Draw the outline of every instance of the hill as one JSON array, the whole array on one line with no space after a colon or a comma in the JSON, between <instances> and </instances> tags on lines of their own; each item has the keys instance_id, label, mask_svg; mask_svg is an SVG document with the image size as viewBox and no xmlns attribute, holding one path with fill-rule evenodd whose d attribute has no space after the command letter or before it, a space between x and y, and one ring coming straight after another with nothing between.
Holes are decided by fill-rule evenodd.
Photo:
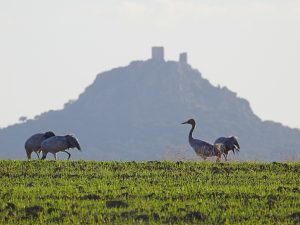
<instances>
[{"instance_id":1,"label":"hill","mask_svg":"<svg viewBox=\"0 0 300 225\"><path fill-rule=\"evenodd\" d=\"M128 66L117 68L98 74L94 82L81 94L77 100L69 102L60 110L46 112L22 124L16 124L0 130L0 158L20 159L25 157L24 142L31 134L51 130L57 134L74 133L79 139L84 151L80 154L73 152L75 158L103 160L148 160L163 159L179 152L189 157L195 155L187 143L187 136L190 126L179 124L192 116L198 122L195 133L195 137L212 142L219 136L237 135L242 149L238 159L267 161L278 160L288 160L296 157L300 143L300 130L292 129L270 121L263 121L253 113L247 100L240 98L236 94L225 87L214 87L208 80L204 79L199 71L191 67L187 62L186 54L181 55L180 61L165 61L163 55L163 49L154 48L152 58L145 61L133 61Z\"/></svg>"}]
</instances>

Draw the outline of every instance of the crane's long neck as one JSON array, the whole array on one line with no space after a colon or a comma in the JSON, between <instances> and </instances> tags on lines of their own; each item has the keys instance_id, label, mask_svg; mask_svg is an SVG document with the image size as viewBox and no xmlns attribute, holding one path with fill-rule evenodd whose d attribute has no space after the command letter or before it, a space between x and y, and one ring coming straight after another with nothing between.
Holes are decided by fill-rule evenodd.
<instances>
[{"instance_id":1,"label":"crane's long neck","mask_svg":"<svg viewBox=\"0 0 300 225\"><path fill-rule=\"evenodd\" d=\"M189 133L189 141L193 140L193 138L192 134L195 128L195 124L192 124L192 127Z\"/></svg>"}]
</instances>

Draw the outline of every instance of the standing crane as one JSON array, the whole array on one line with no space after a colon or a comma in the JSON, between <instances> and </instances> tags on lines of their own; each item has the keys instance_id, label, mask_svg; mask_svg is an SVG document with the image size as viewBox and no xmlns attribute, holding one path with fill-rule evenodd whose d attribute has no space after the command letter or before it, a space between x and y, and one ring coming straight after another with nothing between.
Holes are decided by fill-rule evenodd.
<instances>
[{"instance_id":1,"label":"standing crane","mask_svg":"<svg viewBox=\"0 0 300 225\"><path fill-rule=\"evenodd\" d=\"M42 160L44 160L45 159L48 153L49 152L53 154L56 161L57 157L57 152L66 152L64 153L68 154L68 160L71 156L71 154L65 150L71 148L77 148L80 152L81 150L81 148L77 139L71 135L66 135L64 136L56 136L49 138L42 142L41 147L42 155L43 153Z\"/></svg>"},{"instance_id":2,"label":"standing crane","mask_svg":"<svg viewBox=\"0 0 300 225\"><path fill-rule=\"evenodd\" d=\"M47 131L49 132L42 133L38 133L33 135L26 140L25 144L25 148L28 160L29 159L31 159L31 155L33 151L34 152L36 153L38 158L40 158L39 155L39 154L41 150L41 143L48 138L55 136L55 134L51 131Z\"/></svg>"},{"instance_id":3,"label":"standing crane","mask_svg":"<svg viewBox=\"0 0 300 225\"><path fill-rule=\"evenodd\" d=\"M192 125L192 127L189 133L189 143L192 148L193 148L197 155L206 160L207 157L211 157L216 156L217 158L217 160L215 161L219 162L223 152L222 145L220 144L215 144L213 145L206 142L198 139L194 139L192 135L196 125L196 123L194 119L189 119L188 121L181 123L184 124L188 124Z\"/></svg>"},{"instance_id":4,"label":"standing crane","mask_svg":"<svg viewBox=\"0 0 300 225\"><path fill-rule=\"evenodd\" d=\"M240 146L237 140L237 137L233 136L229 137L220 137L213 143L216 144L222 144L224 149L223 154L226 162L227 160L227 156L229 151L233 151L234 155L236 150L238 153L240 149Z\"/></svg>"}]
</instances>

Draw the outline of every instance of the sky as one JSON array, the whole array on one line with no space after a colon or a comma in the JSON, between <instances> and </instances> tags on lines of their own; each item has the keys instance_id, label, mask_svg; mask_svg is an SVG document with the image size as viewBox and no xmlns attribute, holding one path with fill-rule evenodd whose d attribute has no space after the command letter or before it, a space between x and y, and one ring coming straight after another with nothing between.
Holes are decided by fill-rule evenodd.
<instances>
[{"instance_id":1,"label":"sky","mask_svg":"<svg viewBox=\"0 0 300 225\"><path fill-rule=\"evenodd\" d=\"M61 109L65 103L78 97L94 80L98 73L129 64L133 60L146 60L151 57L151 46L164 46L166 60L178 60L179 53L187 51L189 63L214 85L226 86L240 97L248 100L255 114L263 120L272 120L294 128L300 128L300 107L299 103L300 91L300 15L300 0L294 0L173 0L86 0L53 0L49 1L41 0L0 0L0 128L16 123L22 115L31 118L51 109Z\"/></svg>"}]
</instances>

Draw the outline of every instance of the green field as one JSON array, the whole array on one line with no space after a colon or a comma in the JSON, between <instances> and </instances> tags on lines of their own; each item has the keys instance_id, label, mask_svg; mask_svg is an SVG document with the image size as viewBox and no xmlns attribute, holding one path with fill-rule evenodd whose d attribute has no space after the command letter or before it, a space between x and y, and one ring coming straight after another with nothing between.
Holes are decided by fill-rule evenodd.
<instances>
[{"instance_id":1,"label":"green field","mask_svg":"<svg viewBox=\"0 0 300 225\"><path fill-rule=\"evenodd\" d=\"M0 224L141 224L159 224L163 223L176 224L300 224L300 163L220 163L198 162L109 162L73 161L0 161Z\"/></svg>"}]
</instances>

